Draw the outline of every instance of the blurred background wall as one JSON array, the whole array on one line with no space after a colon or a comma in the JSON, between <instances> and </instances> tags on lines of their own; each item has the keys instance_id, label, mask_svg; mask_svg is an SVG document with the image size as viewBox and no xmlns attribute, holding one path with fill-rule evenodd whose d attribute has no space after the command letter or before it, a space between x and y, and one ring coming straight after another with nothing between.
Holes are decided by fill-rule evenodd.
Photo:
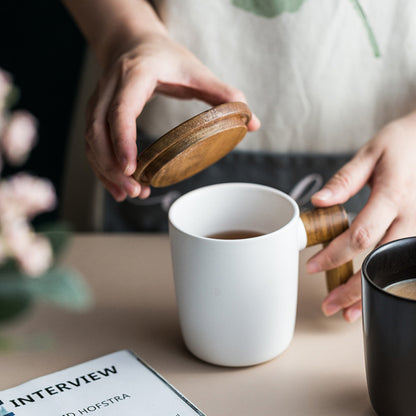
<instances>
[{"instance_id":1,"label":"blurred background wall","mask_svg":"<svg viewBox=\"0 0 416 416\"><path fill-rule=\"evenodd\" d=\"M85 41L62 4L55 0L0 0L0 67L11 73L14 78L14 82L20 89L20 99L14 108L24 108L33 114L39 121L38 142L25 165L21 169L50 179L54 185L61 203L65 155L71 128L71 123L85 51ZM42 215L40 221L54 220L59 217L59 205L52 213ZM3 172L5 176L14 172L10 167Z\"/></svg>"}]
</instances>

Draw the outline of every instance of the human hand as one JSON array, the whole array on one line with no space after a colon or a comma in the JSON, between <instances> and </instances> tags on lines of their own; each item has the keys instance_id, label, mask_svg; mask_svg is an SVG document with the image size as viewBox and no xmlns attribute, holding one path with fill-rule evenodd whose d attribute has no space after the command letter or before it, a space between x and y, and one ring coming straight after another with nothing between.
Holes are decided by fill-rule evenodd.
<instances>
[{"instance_id":1,"label":"human hand","mask_svg":"<svg viewBox=\"0 0 416 416\"><path fill-rule=\"evenodd\" d=\"M380 245L392 240L416 234L416 218L414 211L416 204L416 171L415 167L416 143L416 111L385 126L379 133L358 151L356 155L333 176L324 187L311 198L315 206L323 207L345 202L368 183L372 190L367 204L352 222L351 227L308 261L307 268L309 272L313 273L334 268L350 260L359 253L376 245ZM360 272L357 272L348 282L333 290L323 301L322 308L325 315L330 316L342 310L345 321L353 322L361 316L361 285Z\"/></svg>"},{"instance_id":2,"label":"human hand","mask_svg":"<svg viewBox=\"0 0 416 416\"><path fill-rule=\"evenodd\" d=\"M130 176L136 171L137 150L136 141L136 120L146 103L155 92L183 99L199 99L211 105L216 105L231 101L246 101L242 92L222 82L189 51L173 41L166 35L153 33L141 38L125 50L117 51L109 61L88 105L87 112L86 150L88 159L96 175L117 201L123 201L127 196L145 198L150 195L150 188L142 186ZM254 115L248 126L248 130L255 130L261 125Z\"/></svg>"}]
</instances>

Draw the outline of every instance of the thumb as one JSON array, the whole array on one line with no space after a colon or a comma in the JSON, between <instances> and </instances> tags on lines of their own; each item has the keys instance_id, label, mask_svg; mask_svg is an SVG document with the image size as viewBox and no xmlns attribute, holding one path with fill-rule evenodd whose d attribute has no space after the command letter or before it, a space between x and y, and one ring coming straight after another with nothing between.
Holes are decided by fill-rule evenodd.
<instances>
[{"instance_id":1,"label":"thumb","mask_svg":"<svg viewBox=\"0 0 416 416\"><path fill-rule=\"evenodd\" d=\"M325 185L322 189L315 193L311 198L313 205L320 207L330 206L344 203L361 190L369 180L371 176L379 156L362 148L353 158L338 171L334 175Z\"/></svg>"}]
</instances>

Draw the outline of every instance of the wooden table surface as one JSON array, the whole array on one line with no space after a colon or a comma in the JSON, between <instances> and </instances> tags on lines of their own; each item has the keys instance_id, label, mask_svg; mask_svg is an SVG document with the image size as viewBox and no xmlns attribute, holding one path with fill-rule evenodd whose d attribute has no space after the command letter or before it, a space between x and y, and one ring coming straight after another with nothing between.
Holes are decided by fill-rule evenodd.
<instances>
[{"instance_id":1,"label":"wooden table surface","mask_svg":"<svg viewBox=\"0 0 416 416\"><path fill-rule=\"evenodd\" d=\"M374 415L369 401L366 384L361 321L348 325L340 315L326 319L320 311L320 304L325 294L325 279L323 274L309 275L305 272L306 259L317 249L307 249L301 252L298 313L295 334L291 345L282 355L267 363L247 368L223 368L204 363L191 355L186 349L181 338L176 309L168 239L166 235L126 234L76 234L73 239L64 261L81 272L92 289L95 297L95 304L89 311L82 313L68 312L45 305L38 305L27 317L2 328L3 335L26 338L44 336L52 340L47 346L0 353L0 389L5 389L42 375L121 349L131 349L176 387L206 414L212 416L240 415L327 416ZM355 269L361 265L356 260Z\"/></svg>"}]
</instances>

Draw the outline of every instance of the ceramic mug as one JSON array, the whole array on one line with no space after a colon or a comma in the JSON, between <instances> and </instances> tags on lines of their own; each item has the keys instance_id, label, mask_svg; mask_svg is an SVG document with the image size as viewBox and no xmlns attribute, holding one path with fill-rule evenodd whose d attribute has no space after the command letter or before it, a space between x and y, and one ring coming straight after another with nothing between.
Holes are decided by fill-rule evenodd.
<instances>
[{"instance_id":1,"label":"ceramic mug","mask_svg":"<svg viewBox=\"0 0 416 416\"><path fill-rule=\"evenodd\" d=\"M169 231L175 287L180 324L185 344L192 353L201 359L210 363L227 366L247 366L267 361L277 356L289 346L294 332L297 304L299 251L308 245L329 241L348 227L347 217L342 207L323 208L300 214L298 206L292 198L279 190L261 185L245 183L225 183L200 188L182 196L174 202L169 211ZM352 275L352 262L331 272L328 278L330 288L344 281ZM227 239L215 237L218 232L248 230L262 234L249 238Z\"/></svg>"},{"instance_id":2,"label":"ceramic mug","mask_svg":"<svg viewBox=\"0 0 416 416\"><path fill-rule=\"evenodd\" d=\"M416 278L416 237L409 237L388 243L372 251L363 262L362 275L363 327L365 349L367 384L371 402L378 415L395 416L416 415L416 300L404 298L387 292L385 288L391 285L409 278Z\"/></svg>"}]
</instances>

